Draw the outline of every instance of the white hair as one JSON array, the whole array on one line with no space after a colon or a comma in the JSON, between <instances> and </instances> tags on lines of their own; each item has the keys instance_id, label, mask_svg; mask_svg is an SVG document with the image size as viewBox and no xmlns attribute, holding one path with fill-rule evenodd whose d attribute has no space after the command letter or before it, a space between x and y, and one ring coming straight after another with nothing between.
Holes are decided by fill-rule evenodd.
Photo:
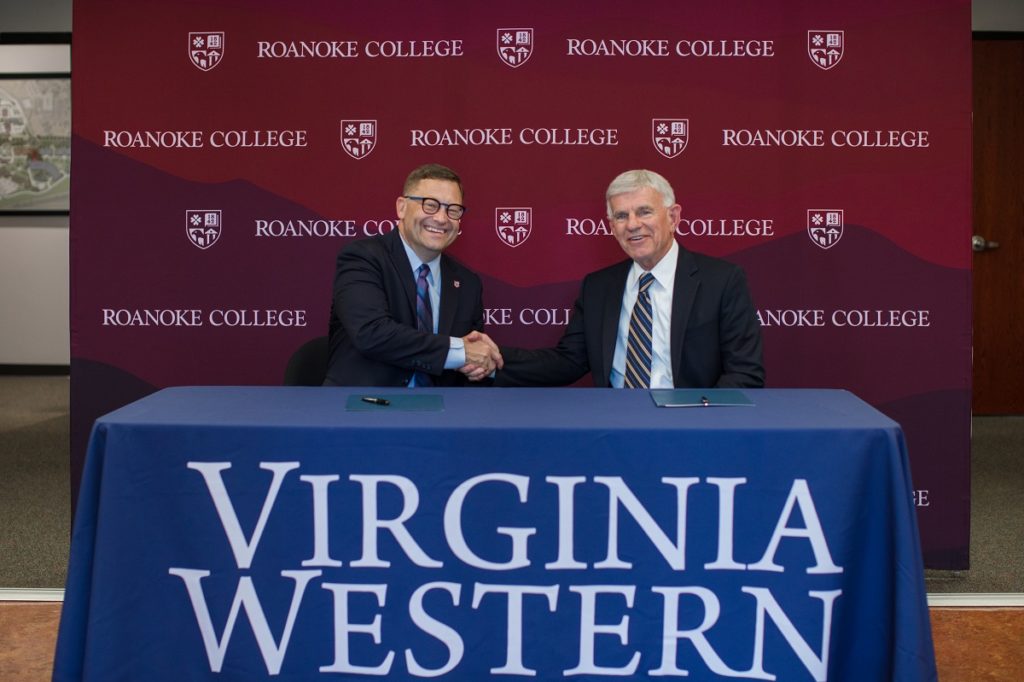
<instances>
[{"instance_id":1,"label":"white hair","mask_svg":"<svg viewBox=\"0 0 1024 682\"><path fill-rule=\"evenodd\" d=\"M608 187L606 194L606 202L608 214L611 215L611 207L610 200L614 195L633 192L643 188L649 187L661 194L666 208L675 204L674 192L668 181L661 175L653 171L640 169L627 171L617 176Z\"/></svg>"}]
</instances>

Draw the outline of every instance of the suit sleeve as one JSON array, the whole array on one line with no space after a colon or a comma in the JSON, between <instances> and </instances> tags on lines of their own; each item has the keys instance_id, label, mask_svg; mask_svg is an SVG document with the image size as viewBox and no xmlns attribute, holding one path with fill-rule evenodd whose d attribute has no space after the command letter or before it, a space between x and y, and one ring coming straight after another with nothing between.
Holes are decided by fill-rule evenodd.
<instances>
[{"instance_id":1,"label":"suit sleeve","mask_svg":"<svg viewBox=\"0 0 1024 682\"><path fill-rule=\"evenodd\" d=\"M722 299L720 315L720 333L722 373L715 386L725 388L759 388L765 385L765 371L763 366L761 330L749 291L744 271L737 266L726 283Z\"/></svg>"},{"instance_id":2,"label":"suit sleeve","mask_svg":"<svg viewBox=\"0 0 1024 682\"><path fill-rule=\"evenodd\" d=\"M403 368L437 374L442 371L449 347L448 337L420 331L410 324L401 322L395 315L394 306L403 304L401 286L397 273L389 272L390 265L384 258L375 257L365 248L353 243L351 248L344 249L338 254L334 291L334 303L341 325L359 353L374 360Z\"/></svg>"},{"instance_id":3,"label":"suit sleeve","mask_svg":"<svg viewBox=\"0 0 1024 682\"><path fill-rule=\"evenodd\" d=\"M566 330L556 347L548 349L524 349L508 347L501 347L505 367L496 374L495 385L516 387L531 386L562 386L572 384L586 374L589 369L584 319L586 281L580 295L576 301Z\"/></svg>"},{"instance_id":4,"label":"suit sleeve","mask_svg":"<svg viewBox=\"0 0 1024 682\"><path fill-rule=\"evenodd\" d=\"M482 332L484 331L484 308L482 292L482 284L478 282L475 288L475 298L473 302L471 325L471 330ZM454 335L463 336L466 334L459 334L461 330L456 329Z\"/></svg>"}]
</instances>

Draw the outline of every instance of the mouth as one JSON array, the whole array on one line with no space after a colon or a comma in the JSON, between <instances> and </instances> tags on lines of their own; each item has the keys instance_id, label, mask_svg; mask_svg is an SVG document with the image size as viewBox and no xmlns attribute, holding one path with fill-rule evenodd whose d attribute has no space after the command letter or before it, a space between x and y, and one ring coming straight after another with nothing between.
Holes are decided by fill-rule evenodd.
<instances>
[{"instance_id":1,"label":"mouth","mask_svg":"<svg viewBox=\"0 0 1024 682\"><path fill-rule=\"evenodd\" d=\"M422 228L425 232L441 236L445 236L448 234L449 230L445 228L424 224L423 223Z\"/></svg>"}]
</instances>

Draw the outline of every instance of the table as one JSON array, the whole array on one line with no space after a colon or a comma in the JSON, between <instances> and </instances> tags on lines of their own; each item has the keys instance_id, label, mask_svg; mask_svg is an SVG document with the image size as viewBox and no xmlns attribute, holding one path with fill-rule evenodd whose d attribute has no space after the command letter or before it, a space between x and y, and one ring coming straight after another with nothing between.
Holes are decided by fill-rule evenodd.
<instances>
[{"instance_id":1,"label":"table","mask_svg":"<svg viewBox=\"0 0 1024 682\"><path fill-rule=\"evenodd\" d=\"M346 411L348 397L409 393L392 389L229 387L165 388L95 422L81 489L55 663L54 680L453 679L657 677L700 679L923 680L936 675L907 454L900 426L845 390L747 390L754 407L656 408L646 391L603 389L414 389L443 399L443 411L404 411L396 404L367 411Z\"/></svg>"}]
</instances>

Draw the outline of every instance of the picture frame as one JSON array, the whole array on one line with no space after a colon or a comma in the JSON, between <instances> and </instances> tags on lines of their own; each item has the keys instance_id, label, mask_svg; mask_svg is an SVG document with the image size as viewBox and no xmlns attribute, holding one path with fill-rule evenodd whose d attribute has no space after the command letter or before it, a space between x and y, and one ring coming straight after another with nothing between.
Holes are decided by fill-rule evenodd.
<instances>
[{"instance_id":1,"label":"picture frame","mask_svg":"<svg viewBox=\"0 0 1024 682\"><path fill-rule=\"evenodd\" d=\"M68 215L70 209L71 73L0 73L0 215Z\"/></svg>"}]
</instances>

